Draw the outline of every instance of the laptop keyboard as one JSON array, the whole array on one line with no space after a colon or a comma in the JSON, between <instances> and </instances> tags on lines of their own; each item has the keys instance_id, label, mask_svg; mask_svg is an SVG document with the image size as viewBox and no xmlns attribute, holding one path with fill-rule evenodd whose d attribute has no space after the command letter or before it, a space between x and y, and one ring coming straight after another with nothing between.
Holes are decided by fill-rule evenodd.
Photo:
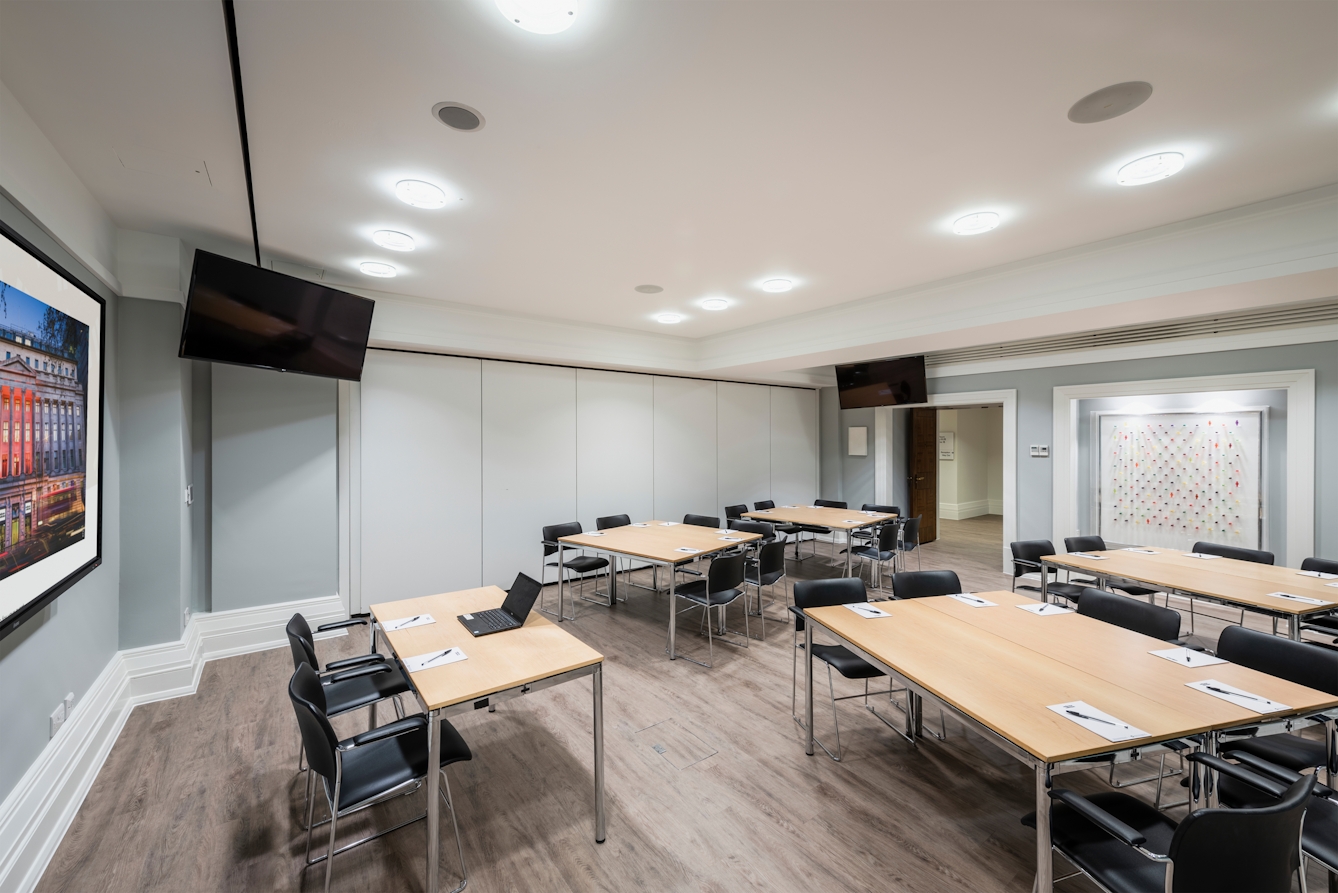
<instances>
[{"instance_id":1,"label":"laptop keyboard","mask_svg":"<svg viewBox=\"0 0 1338 893\"><path fill-rule=\"evenodd\" d=\"M485 629L495 631L510 628L511 622L511 618L499 609L494 609L476 614L476 621L479 621L479 625Z\"/></svg>"}]
</instances>

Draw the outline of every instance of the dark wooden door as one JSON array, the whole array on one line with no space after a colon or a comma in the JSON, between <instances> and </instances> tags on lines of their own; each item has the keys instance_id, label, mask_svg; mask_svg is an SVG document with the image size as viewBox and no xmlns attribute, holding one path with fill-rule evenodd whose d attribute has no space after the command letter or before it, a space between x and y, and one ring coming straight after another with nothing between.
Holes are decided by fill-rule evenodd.
<instances>
[{"instance_id":1,"label":"dark wooden door","mask_svg":"<svg viewBox=\"0 0 1338 893\"><path fill-rule=\"evenodd\" d=\"M920 533L920 543L928 543L937 539L937 474L938 468L937 409L911 409L911 435L910 468L911 507L909 517L921 516Z\"/></svg>"}]
</instances>

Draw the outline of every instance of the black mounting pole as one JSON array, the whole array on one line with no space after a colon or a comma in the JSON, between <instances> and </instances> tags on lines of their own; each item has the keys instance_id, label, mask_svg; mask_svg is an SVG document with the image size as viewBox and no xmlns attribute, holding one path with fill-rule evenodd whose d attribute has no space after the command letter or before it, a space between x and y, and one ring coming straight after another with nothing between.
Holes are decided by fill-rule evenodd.
<instances>
[{"instance_id":1,"label":"black mounting pole","mask_svg":"<svg viewBox=\"0 0 1338 893\"><path fill-rule=\"evenodd\" d=\"M239 56L234 4L233 0L222 0L223 4L231 70L242 152L256 264L257 268L261 266L255 205L248 137Z\"/></svg>"}]
</instances>

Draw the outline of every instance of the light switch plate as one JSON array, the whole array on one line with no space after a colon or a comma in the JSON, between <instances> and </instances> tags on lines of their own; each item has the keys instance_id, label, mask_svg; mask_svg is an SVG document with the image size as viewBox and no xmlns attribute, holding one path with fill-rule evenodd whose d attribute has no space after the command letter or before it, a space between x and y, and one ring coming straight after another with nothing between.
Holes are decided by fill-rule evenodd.
<instances>
[{"instance_id":1,"label":"light switch plate","mask_svg":"<svg viewBox=\"0 0 1338 893\"><path fill-rule=\"evenodd\" d=\"M65 721L66 715L66 710L64 701L62 701L53 712L50 717L50 724L49 737L53 738Z\"/></svg>"}]
</instances>

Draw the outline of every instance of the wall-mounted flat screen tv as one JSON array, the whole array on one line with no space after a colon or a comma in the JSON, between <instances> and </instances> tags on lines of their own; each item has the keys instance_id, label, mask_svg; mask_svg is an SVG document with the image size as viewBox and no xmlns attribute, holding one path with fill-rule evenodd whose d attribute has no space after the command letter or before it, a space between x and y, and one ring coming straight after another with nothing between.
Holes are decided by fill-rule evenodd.
<instances>
[{"instance_id":1,"label":"wall-mounted flat screen tv","mask_svg":"<svg viewBox=\"0 0 1338 893\"><path fill-rule=\"evenodd\" d=\"M863 363L836 366L840 407L844 409L927 403L927 390L924 355L879 360Z\"/></svg>"},{"instance_id":2,"label":"wall-mounted flat screen tv","mask_svg":"<svg viewBox=\"0 0 1338 893\"><path fill-rule=\"evenodd\" d=\"M194 261L179 351L180 357L272 369L354 381L360 380L374 307L372 300L197 249Z\"/></svg>"},{"instance_id":3,"label":"wall-mounted flat screen tv","mask_svg":"<svg viewBox=\"0 0 1338 893\"><path fill-rule=\"evenodd\" d=\"M101 439L105 305L102 298L13 229L0 222L0 426L0 639L16 630L101 563Z\"/></svg>"}]
</instances>

